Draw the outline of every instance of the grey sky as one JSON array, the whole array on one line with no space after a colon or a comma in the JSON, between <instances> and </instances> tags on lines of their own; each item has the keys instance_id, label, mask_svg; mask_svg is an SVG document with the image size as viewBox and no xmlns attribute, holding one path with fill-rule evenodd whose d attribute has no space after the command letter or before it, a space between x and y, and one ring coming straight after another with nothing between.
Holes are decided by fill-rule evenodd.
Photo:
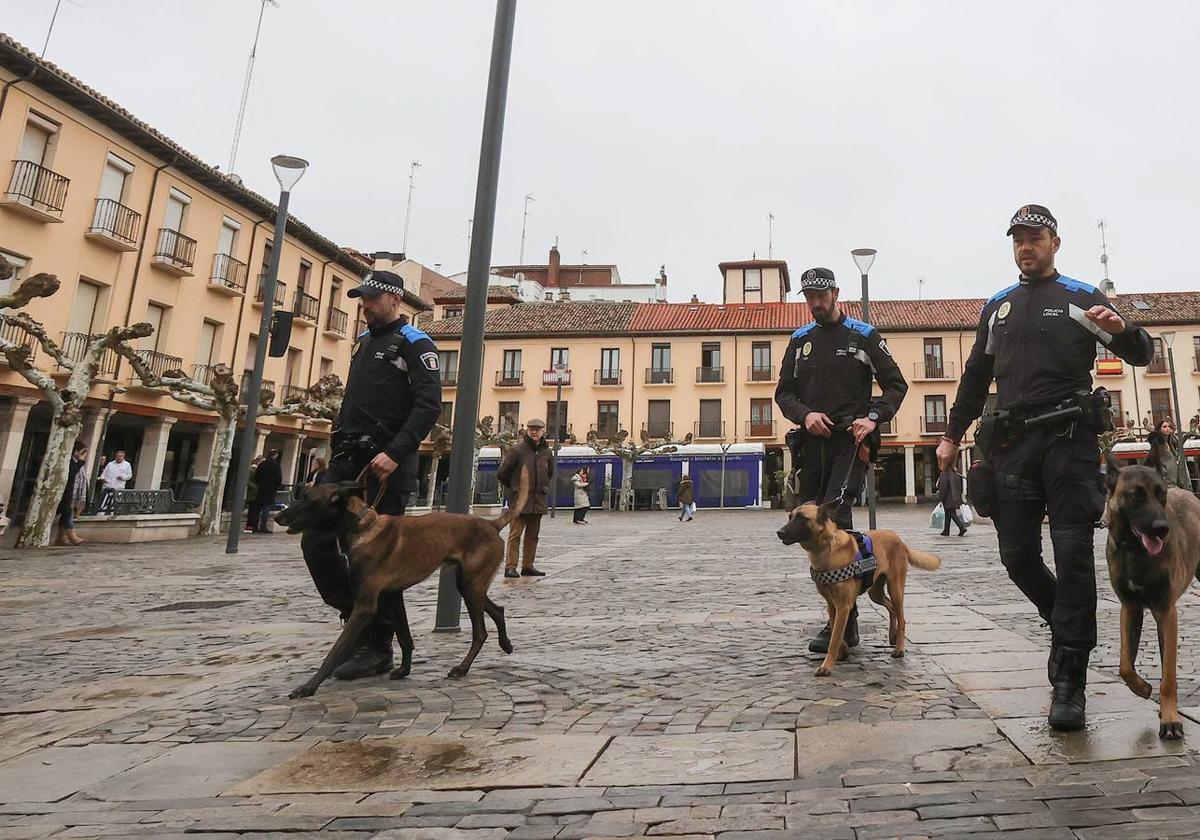
<instances>
[{"instance_id":1,"label":"grey sky","mask_svg":"<svg viewBox=\"0 0 1200 840\"><path fill-rule=\"evenodd\" d=\"M1016 275L1005 233L1007 217L1023 202L1046 203L1061 220L1060 271L1093 282L1100 276L1097 218L1108 220L1111 269L1119 291L1198 288L1200 257L1191 253L1200 224L1199 2L1079 0L1039 4L883 0L699 2L695 0L519 0L493 263L517 261L523 194L533 192L526 261L539 262L557 234L565 261L617 263L626 282L644 282L666 263L671 300L719 300L718 261L767 255L767 212L776 214L774 252L794 270L825 264L856 290L850 248L869 245L881 251L872 274L873 297L916 297L916 276L926 276L925 296L989 295ZM419 2L284 0L267 14L237 171L259 192L276 194L267 159L279 151L306 156L313 166L293 195L293 212L338 242L365 250L401 248L409 160L420 159L409 255L450 272L465 269L494 6L491 0ZM65 0L46 56L214 164L225 166L258 0ZM40 49L55 0L5 1L4 28L35 51Z\"/></svg>"}]
</instances>

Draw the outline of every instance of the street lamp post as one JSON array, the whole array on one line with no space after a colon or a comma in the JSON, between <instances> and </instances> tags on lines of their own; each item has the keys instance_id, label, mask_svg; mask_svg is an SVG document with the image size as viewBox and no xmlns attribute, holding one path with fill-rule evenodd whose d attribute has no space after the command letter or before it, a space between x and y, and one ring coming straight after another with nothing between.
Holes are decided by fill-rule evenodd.
<instances>
[{"instance_id":1,"label":"street lamp post","mask_svg":"<svg viewBox=\"0 0 1200 840\"><path fill-rule=\"evenodd\" d=\"M554 376L556 387L555 413L554 420L555 443L551 453L551 497L550 516L554 520L557 504L558 491L557 474L557 460L565 426L562 422L562 389L564 380L567 375L567 365L558 363L553 366Z\"/></svg>"},{"instance_id":2,"label":"street lamp post","mask_svg":"<svg viewBox=\"0 0 1200 840\"><path fill-rule=\"evenodd\" d=\"M868 274L877 253L876 249L866 248L853 249L851 254L860 271L862 288L861 297L862 317L864 322L869 323L869 297ZM874 465L868 462L866 476L866 488L869 512L869 528L876 529L877 521Z\"/></svg>"},{"instance_id":3,"label":"street lamp post","mask_svg":"<svg viewBox=\"0 0 1200 840\"><path fill-rule=\"evenodd\" d=\"M122 386L115 386L110 389L108 398L106 404L106 411L102 424L100 434L99 452L93 454L93 464L95 464L95 459L103 455L105 450L107 431L110 419L114 410L113 407L115 396L126 393L127 389ZM95 499L91 502L98 507L99 499Z\"/></svg>"},{"instance_id":4,"label":"street lamp post","mask_svg":"<svg viewBox=\"0 0 1200 840\"><path fill-rule=\"evenodd\" d=\"M256 348L255 361L245 396L246 413L227 540L226 553L231 554L237 553L242 524L242 508L245 502L250 462L255 446L257 414L273 314L273 304L281 253L283 249L290 192L306 171L308 164L304 159L285 155L277 155L270 160L281 191L277 210L273 243L267 274L263 282L262 315Z\"/></svg>"},{"instance_id":5,"label":"street lamp post","mask_svg":"<svg viewBox=\"0 0 1200 840\"><path fill-rule=\"evenodd\" d=\"M1173 356L1173 342L1175 338L1175 331L1163 331L1161 336L1167 349L1167 358L1170 374L1170 380L1174 410L1174 424L1181 441L1179 452L1180 458L1184 457L1182 442L1186 439L1185 426L1181 413L1176 378L1175 366Z\"/></svg>"}]
</instances>

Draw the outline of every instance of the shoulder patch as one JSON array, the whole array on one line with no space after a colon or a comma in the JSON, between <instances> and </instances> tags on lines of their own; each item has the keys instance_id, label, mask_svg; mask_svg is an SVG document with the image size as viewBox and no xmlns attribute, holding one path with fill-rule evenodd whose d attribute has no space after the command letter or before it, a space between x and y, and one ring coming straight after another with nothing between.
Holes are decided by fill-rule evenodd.
<instances>
[{"instance_id":1,"label":"shoulder patch","mask_svg":"<svg viewBox=\"0 0 1200 840\"><path fill-rule=\"evenodd\" d=\"M791 337L794 339L803 337L816 328L817 325L815 321L795 330Z\"/></svg>"},{"instance_id":2,"label":"shoulder patch","mask_svg":"<svg viewBox=\"0 0 1200 840\"><path fill-rule=\"evenodd\" d=\"M985 306L993 303L1002 299L1020 286L1020 283L1015 283L1010 286L998 292L988 299Z\"/></svg>"},{"instance_id":3,"label":"shoulder patch","mask_svg":"<svg viewBox=\"0 0 1200 840\"><path fill-rule=\"evenodd\" d=\"M869 324L846 316L844 323L846 327L859 333L865 337L869 337L874 328Z\"/></svg>"},{"instance_id":4,"label":"shoulder patch","mask_svg":"<svg viewBox=\"0 0 1200 840\"><path fill-rule=\"evenodd\" d=\"M357 335L356 341L361 341L370 337L370 329L365 329Z\"/></svg>"},{"instance_id":5,"label":"shoulder patch","mask_svg":"<svg viewBox=\"0 0 1200 840\"><path fill-rule=\"evenodd\" d=\"M439 358L437 352L427 352L421 354L420 359L423 365L427 370L434 371L439 371Z\"/></svg>"},{"instance_id":6,"label":"shoulder patch","mask_svg":"<svg viewBox=\"0 0 1200 840\"><path fill-rule=\"evenodd\" d=\"M1089 294L1093 294L1099 292L1096 287L1078 280L1060 274L1056 282L1072 292L1083 292Z\"/></svg>"},{"instance_id":7,"label":"shoulder patch","mask_svg":"<svg viewBox=\"0 0 1200 840\"><path fill-rule=\"evenodd\" d=\"M410 324L403 324L397 332L407 339L410 343L414 343L420 340L431 340L427 334Z\"/></svg>"}]
</instances>

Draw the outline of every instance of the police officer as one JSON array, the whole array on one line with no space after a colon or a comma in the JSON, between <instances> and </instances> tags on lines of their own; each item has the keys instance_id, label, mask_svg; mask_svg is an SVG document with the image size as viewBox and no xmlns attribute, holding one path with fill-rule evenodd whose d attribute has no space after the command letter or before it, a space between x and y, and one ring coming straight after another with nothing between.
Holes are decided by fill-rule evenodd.
<instances>
[{"instance_id":1,"label":"police officer","mask_svg":"<svg viewBox=\"0 0 1200 840\"><path fill-rule=\"evenodd\" d=\"M367 497L374 501L382 483L387 486L376 508L380 514L402 515L411 461L440 414L441 391L437 348L427 335L409 324L401 309L404 289L402 278L392 272L378 271L369 275L347 295L359 298L367 328L356 339L343 400L332 442L333 451L329 469L316 479L320 483L354 480L367 466ZM347 618L353 606L355 585L334 533L308 530L301 539L302 550L312 578L324 601ZM392 667L392 625L382 611L367 631L365 641L356 654L334 672L335 677L349 680L381 673Z\"/></svg>"},{"instance_id":2,"label":"police officer","mask_svg":"<svg viewBox=\"0 0 1200 840\"><path fill-rule=\"evenodd\" d=\"M946 433L936 449L940 469L948 468L971 421L980 416L993 378L997 385L996 413L985 417L976 443L987 448L986 459L972 468L967 487L974 498L990 501L1002 561L1011 579L1052 628L1048 675L1053 691L1048 723L1055 729L1072 730L1085 726L1085 686L1089 655L1096 642L1096 582L1093 551L1094 527L1104 504L1097 437L1105 419L1091 388L1097 342L1134 366L1149 364L1153 354L1151 339L1143 329L1123 319L1099 290L1055 271L1055 256L1061 244L1054 215L1042 205L1024 205L1013 215L1009 229L1020 280L992 297L982 309L974 346L965 366ZM1043 564L1041 529L1044 514L1048 513L1056 575ZM1061 421L1060 411L1079 405L1082 413Z\"/></svg>"},{"instance_id":3,"label":"police officer","mask_svg":"<svg viewBox=\"0 0 1200 840\"><path fill-rule=\"evenodd\" d=\"M879 332L869 324L847 317L838 306L839 290L832 270L814 267L803 274L801 288L815 320L794 332L783 358L775 399L785 417L803 428L792 432L801 439L799 499L823 503L837 498L845 481L846 489L834 519L845 530L853 527L851 501L860 494L869 461L878 449L878 424L893 419L909 387ZM809 651L827 653L831 629L828 623L809 644ZM845 638L851 647L859 644L856 607L847 626ZM882 396L872 398L872 375L882 388Z\"/></svg>"}]
</instances>

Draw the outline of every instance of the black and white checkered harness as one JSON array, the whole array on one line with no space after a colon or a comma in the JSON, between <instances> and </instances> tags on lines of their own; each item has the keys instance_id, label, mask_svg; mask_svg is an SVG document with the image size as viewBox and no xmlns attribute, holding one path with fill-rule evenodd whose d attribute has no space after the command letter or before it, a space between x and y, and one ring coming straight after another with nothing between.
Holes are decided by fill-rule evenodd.
<instances>
[{"instance_id":1,"label":"black and white checkered harness","mask_svg":"<svg viewBox=\"0 0 1200 840\"><path fill-rule=\"evenodd\" d=\"M856 541L858 548L854 560L849 564L837 569L822 571L810 569L814 582L818 584L836 584L855 578L861 579L863 583L863 589L869 588L872 584L877 566L876 558L873 552L873 542L869 536L857 531L847 531Z\"/></svg>"}]
</instances>

